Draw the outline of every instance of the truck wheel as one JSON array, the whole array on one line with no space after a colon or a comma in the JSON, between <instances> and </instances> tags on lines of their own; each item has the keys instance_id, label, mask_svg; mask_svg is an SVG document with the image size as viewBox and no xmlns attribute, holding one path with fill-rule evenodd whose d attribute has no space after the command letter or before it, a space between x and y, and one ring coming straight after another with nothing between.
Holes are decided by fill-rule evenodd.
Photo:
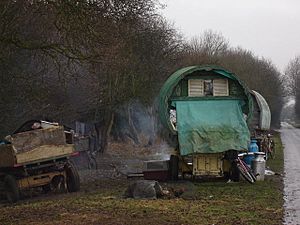
<instances>
[{"instance_id":1,"label":"truck wheel","mask_svg":"<svg viewBox=\"0 0 300 225\"><path fill-rule=\"evenodd\" d=\"M4 184L6 197L8 201L8 202L13 203L17 202L20 198L20 194L17 181L16 180L13 176L9 175L6 175L4 179Z\"/></svg>"},{"instance_id":2,"label":"truck wheel","mask_svg":"<svg viewBox=\"0 0 300 225\"><path fill-rule=\"evenodd\" d=\"M72 163L68 163L65 168L66 176L67 190L70 192L75 192L80 190L80 180L79 175L77 170Z\"/></svg>"},{"instance_id":3,"label":"truck wheel","mask_svg":"<svg viewBox=\"0 0 300 225\"><path fill-rule=\"evenodd\" d=\"M51 184L47 184L43 186L42 185L42 189L45 194L49 193L51 190Z\"/></svg>"},{"instance_id":4,"label":"truck wheel","mask_svg":"<svg viewBox=\"0 0 300 225\"><path fill-rule=\"evenodd\" d=\"M230 177L230 179L234 181L235 182L239 182L240 180L240 172L236 164L237 163L232 163Z\"/></svg>"},{"instance_id":5,"label":"truck wheel","mask_svg":"<svg viewBox=\"0 0 300 225\"><path fill-rule=\"evenodd\" d=\"M171 180L176 180L178 179L179 165L179 157L176 155L171 155L170 158L170 174Z\"/></svg>"}]
</instances>

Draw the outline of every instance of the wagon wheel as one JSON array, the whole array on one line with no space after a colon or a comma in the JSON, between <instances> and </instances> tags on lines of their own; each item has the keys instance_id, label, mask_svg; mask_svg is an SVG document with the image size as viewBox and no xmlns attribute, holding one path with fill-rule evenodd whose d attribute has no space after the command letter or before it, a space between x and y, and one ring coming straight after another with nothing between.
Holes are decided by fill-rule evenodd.
<instances>
[{"instance_id":1,"label":"wagon wheel","mask_svg":"<svg viewBox=\"0 0 300 225\"><path fill-rule=\"evenodd\" d=\"M45 184L47 185L43 185L42 188L43 192L46 194L50 192L51 190L51 184Z\"/></svg>"},{"instance_id":2,"label":"wagon wheel","mask_svg":"<svg viewBox=\"0 0 300 225\"><path fill-rule=\"evenodd\" d=\"M179 157L176 155L171 155L170 158L170 170L171 180L176 180L178 179L179 165L178 166L179 162Z\"/></svg>"},{"instance_id":3,"label":"wagon wheel","mask_svg":"<svg viewBox=\"0 0 300 225\"><path fill-rule=\"evenodd\" d=\"M8 202L13 203L17 202L20 198L20 194L18 184L14 176L10 175L6 175L4 179L4 184L6 199L7 197Z\"/></svg>"},{"instance_id":4,"label":"wagon wheel","mask_svg":"<svg viewBox=\"0 0 300 225\"><path fill-rule=\"evenodd\" d=\"M68 163L65 167L66 177L67 190L70 192L75 192L80 190L80 180L79 175L77 170L72 163Z\"/></svg>"},{"instance_id":5,"label":"wagon wheel","mask_svg":"<svg viewBox=\"0 0 300 225\"><path fill-rule=\"evenodd\" d=\"M255 176L252 172L250 168L247 166L245 162L241 161L239 161L241 162L236 164L238 169L243 177L245 178L245 180L252 184L256 181L256 177Z\"/></svg>"},{"instance_id":6,"label":"wagon wheel","mask_svg":"<svg viewBox=\"0 0 300 225\"><path fill-rule=\"evenodd\" d=\"M239 182L240 180L240 171L236 164L237 163L232 162L231 164L230 175L230 179L235 182Z\"/></svg>"}]
</instances>

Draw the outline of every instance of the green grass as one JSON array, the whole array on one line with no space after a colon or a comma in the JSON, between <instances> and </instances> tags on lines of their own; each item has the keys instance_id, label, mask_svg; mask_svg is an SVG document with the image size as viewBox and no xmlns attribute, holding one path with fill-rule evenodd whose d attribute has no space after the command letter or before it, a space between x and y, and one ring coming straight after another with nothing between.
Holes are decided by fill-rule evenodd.
<instances>
[{"instance_id":1,"label":"green grass","mask_svg":"<svg viewBox=\"0 0 300 225\"><path fill-rule=\"evenodd\" d=\"M146 224L228 224L281 224L283 215L282 177L278 175L266 177L265 181L255 183L251 185L243 181L236 183L225 183L224 181L212 182L184 182L165 184L177 188L184 188L185 191L181 198L150 200L142 200L124 199L121 197L126 187L128 181L124 180L106 180L84 186L82 192L73 194L54 195L43 198L29 200L10 206L2 206L0 209L0 224ZM267 162L269 168L281 175L283 171L283 155L282 146L278 135L276 138L276 158Z\"/></svg>"}]
</instances>

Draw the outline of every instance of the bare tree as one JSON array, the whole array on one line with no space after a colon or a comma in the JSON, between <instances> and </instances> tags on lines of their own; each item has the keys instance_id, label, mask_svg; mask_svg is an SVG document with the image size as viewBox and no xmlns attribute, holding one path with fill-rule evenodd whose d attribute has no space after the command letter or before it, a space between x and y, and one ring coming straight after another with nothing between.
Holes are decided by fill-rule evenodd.
<instances>
[{"instance_id":1,"label":"bare tree","mask_svg":"<svg viewBox=\"0 0 300 225\"><path fill-rule=\"evenodd\" d=\"M214 56L218 56L225 53L228 49L229 47L229 43L228 41L221 33L215 32L211 30L205 30L202 35L197 37L193 37L190 42L191 49L196 52L203 52L205 55L213 57Z\"/></svg>"},{"instance_id":2,"label":"bare tree","mask_svg":"<svg viewBox=\"0 0 300 225\"><path fill-rule=\"evenodd\" d=\"M220 56L222 56L229 48L229 43L228 41L221 33L215 32L211 30L206 30L208 31L205 31L199 36L192 37L190 41L187 43L186 50L186 59L188 64L207 64L212 63L214 64L219 62Z\"/></svg>"},{"instance_id":3,"label":"bare tree","mask_svg":"<svg viewBox=\"0 0 300 225\"><path fill-rule=\"evenodd\" d=\"M299 120L300 118L300 56L296 56L295 58L290 61L285 70L284 76L284 80L286 83L286 90L287 94L295 96L296 101L295 106L296 115Z\"/></svg>"},{"instance_id":4,"label":"bare tree","mask_svg":"<svg viewBox=\"0 0 300 225\"><path fill-rule=\"evenodd\" d=\"M286 83L287 93L295 96L297 92L300 88L300 56L298 56L296 57L290 61L285 69L284 74L284 78Z\"/></svg>"},{"instance_id":5,"label":"bare tree","mask_svg":"<svg viewBox=\"0 0 300 225\"><path fill-rule=\"evenodd\" d=\"M34 117L45 117L65 123L69 123L78 120L94 124L98 137L99 151L104 151L114 118L114 112L116 108L134 98L138 98L145 102L151 102L160 86L159 82L163 80L175 63L176 55L181 44L176 32L164 19L156 14L157 1L153 0L98 0L92 1L86 0L66 1L56 0L52 1L28 0L14 1L5 0L0 2L0 71L1 75L0 90L0 112L3 113L0 131L2 135L9 133L24 120Z\"/></svg>"},{"instance_id":6,"label":"bare tree","mask_svg":"<svg viewBox=\"0 0 300 225\"><path fill-rule=\"evenodd\" d=\"M186 44L185 51L183 51L180 67L181 66L200 64L212 64L219 65L233 72L243 80L247 85L251 89L259 91L266 99L270 106L272 114L272 125L278 127L280 124L280 116L282 105L283 86L281 77L279 72L270 60L265 59L254 55L251 51L246 50L239 47L235 48L230 47L229 43L226 38L222 36L222 34L211 31L206 31L201 36L192 38L192 40Z\"/></svg>"},{"instance_id":7,"label":"bare tree","mask_svg":"<svg viewBox=\"0 0 300 225\"><path fill-rule=\"evenodd\" d=\"M281 110L283 103L283 85L280 73L270 60L265 59L254 55L251 51L245 50L241 48L234 48L226 53L221 61L221 65L226 68L233 72L243 80L247 85L250 89L255 90L262 94L266 99L270 107L272 115L272 126L276 127L280 126L280 118Z\"/></svg>"}]
</instances>

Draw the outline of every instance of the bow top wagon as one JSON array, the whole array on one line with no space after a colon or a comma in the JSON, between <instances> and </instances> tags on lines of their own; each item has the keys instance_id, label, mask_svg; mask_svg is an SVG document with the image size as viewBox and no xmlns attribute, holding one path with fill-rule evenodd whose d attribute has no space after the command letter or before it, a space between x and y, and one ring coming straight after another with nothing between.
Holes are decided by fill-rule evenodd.
<instances>
[{"instance_id":1,"label":"bow top wagon","mask_svg":"<svg viewBox=\"0 0 300 225\"><path fill-rule=\"evenodd\" d=\"M250 91L240 79L234 74L220 67L212 66L190 66L178 70L169 77L161 88L159 99L159 110L161 121L168 129L170 133L176 137L177 145L176 154L170 156L170 171L173 179L178 178L178 172L184 174L189 173L195 176L202 175L217 176L229 176L235 173L232 165L232 159L237 157L238 152L243 151L247 151L250 141L251 134L257 129L263 128L267 130L270 125L270 111L268 107L261 107L261 105L265 106L266 102L261 95L256 92Z\"/></svg>"}]
</instances>

